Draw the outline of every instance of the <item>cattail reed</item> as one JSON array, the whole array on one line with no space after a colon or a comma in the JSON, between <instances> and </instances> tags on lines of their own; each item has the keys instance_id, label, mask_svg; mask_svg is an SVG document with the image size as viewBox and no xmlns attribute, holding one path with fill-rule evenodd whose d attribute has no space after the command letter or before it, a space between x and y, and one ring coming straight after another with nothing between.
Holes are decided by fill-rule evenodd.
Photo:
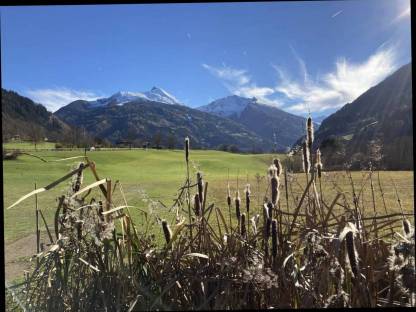
<instances>
[{"instance_id":1,"label":"cattail reed","mask_svg":"<svg viewBox=\"0 0 416 312\"><path fill-rule=\"evenodd\" d=\"M274 171L273 169L273 174L271 178L271 191L272 203L275 207L276 206L279 198L279 189L278 191L279 185L279 179L277 175L277 169L275 169Z\"/></svg>"},{"instance_id":2,"label":"cattail reed","mask_svg":"<svg viewBox=\"0 0 416 312\"><path fill-rule=\"evenodd\" d=\"M264 225L266 225L267 220L269 217L269 209L267 204L265 203L263 207L263 217Z\"/></svg>"},{"instance_id":3,"label":"cattail reed","mask_svg":"<svg viewBox=\"0 0 416 312\"><path fill-rule=\"evenodd\" d=\"M103 211L103 202L101 200L97 203L99 203L98 214L101 221L104 221L104 217L102 213L103 213L104 209Z\"/></svg>"},{"instance_id":4,"label":"cattail reed","mask_svg":"<svg viewBox=\"0 0 416 312\"><path fill-rule=\"evenodd\" d=\"M201 217L201 202L199 198L199 194L195 194L194 199L194 207L195 215L199 217L200 215Z\"/></svg>"},{"instance_id":5,"label":"cattail reed","mask_svg":"<svg viewBox=\"0 0 416 312\"><path fill-rule=\"evenodd\" d=\"M240 222L241 214L241 207L240 209L241 200L240 195L238 189L236 192L235 202L236 214L236 216L238 221Z\"/></svg>"},{"instance_id":6,"label":"cattail reed","mask_svg":"<svg viewBox=\"0 0 416 312\"><path fill-rule=\"evenodd\" d=\"M231 196L230 187L228 183L227 188L227 203L230 208L231 206Z\"/></svg>"},{"instance_id":7,"label":"cattail reed","mask_svg":"<svg viewBox=\"0 0 416 312\"><path fill-rule=\"evenodd\" d=\"M316 163L318 163L316 164L321 163L321 153L319 147L316 151Z\"/></svg>"},{"instance_id":8,"label":"cattail reed","mask_svg":"<svg viewBox=\"0 0 416 312\"><path fill-rule=\"evenodd\" d=\"M265 240L268 240L270 236L272 219L270 218L269 217L266 221L265 236Z\"/></svg>"},{"instance_id":9,"label":"cattail reed","mask_svg":"<svg viewBox=\"0 0 416 312\"><path fill-rule=\"evenodd\" d=\"M84 164L82 163L80 163L79 168L79 170L76 176L75 183L73 185L73 192L75 193L79 191L83 180L83 172Z\"/></svg>"},{"instance_id":10,"label":"cattail reed","mask_svg":"<svg viewBox=\"0 0 416 312\"><path fill-rule=\"evenodd\" d=\"M229 222L230 228L232 223L231 212L231 204L232 202L230 189L229 182L227 185L227 202L229 213Z\"/></svg>"},{"instance_id":11,"label":"cattail reed","mask_svg":"<svg viewBox=\"0 0 416 312\"><path fill-rule=\"evenodd\" d=\"M250 210L250 195L251 193L250 188L250 184L247 184L245 191L246 205L246 210L248 214Z\"/></svg>"},{"instance_id":12,"label":"cattail reed","mask_svg":"<svg viewBox=\"0 0 416 312\"><path fill-rule=\"evenodd\" d=\"M273 163L275 166L277 170L276 173L278 177L279 177L282 172L282 166L280 160L277 158L276 157L273 161Z\"/></svg>"},{"instance_id":13,"label":"cattail reed","mask_svg":"<svg viewBox=\"0 0 416 312\"><path fill-rule=\"evenodd\" d=\"M308 117L307 122L307 144L309 151L312 151L312 146L314 138L314 132L313 125L311 117Z\"/></svg>"},{"instance_id":14,"label":"cattail reed","mask_svg":"<svg viewBox=\"0 0 416 312\"><path fill-rule=\"evenodd\" d=\"M310 157L308 145L306 141L304 141L302 145L303 157L303 170L305 173L309 173L310 169Z\"/></svg>"},{"instance_id":15,"label":"cattail reed","mask_svg":"<svg viewBox=\"0 0 416 312\"><path fill-rule=\"evenodd\" d=\"M275 165L273 163L268 169L268 174L270 178L274 175L275 171L277 171L277 169Z\"/></svg>"},{"instance_id":16,"label":"cattail reed","mask_svg":"<svg viewBox=\"0 0 416 312\"><path fill-rule=\"evenodd\" d=\"M349 262L353 273L355 277L358 277L358 261L355 248L353 232L352 231L348 231L345 236L346 242L346 246Z\"/></svg>"},{"instance_id":17,"label":"cattail reed","mask_svg":"<svg viewBox=\"0 0 416 312\"><path fill-rule=\"evenodd\" d=\"M411 231L411 226L410 222L406 219L403 219L403 230L406 237L408 237L410 235Z\"/></svg>"},{"instance_id":18,"label":"cattail reed","mask_svg":"<svg viewBox=\"0 0 416 312\"><path fill-rule=\"evenodd\" d=\"M322 167L321 157L321 153L319 149L317 149L316 154L316 165L318 177L320 180L322 173L322 169L323 165Z\"/></svg>"},{"instance_id":19,"label":"cattail reed","mask_svg":"<svg viewBox=\"0 0 416 312\"><path fill-rule=\"evenodd\" d=\"M170 229L169 225L166 220L162 220L162 228L164 233L165 239L167 244L169 244L170 241L172 236L172 233Z\"/></svg>"},{"instance_id":20,"label":"cattail reed","mask_svg":"<svg viewBox=\"0 0 416 312\"><path fill-rule=\"evenodd\" d=\"M197 174L197 186L199 198L202 207L203 199L204 201L203 196L204 196L203 193L204 183L202 177L202 175L199 171Z\"/></svg>"},{"instance_id":21,"label":"cattail reed","mask_svg":"<svg viewBox=\"0 0 416 312\"><path fill-rule=\"evenodd\" d=\"M268 217L271 218L273 217L273 209L274 207L272 203L270 202L269 201L267 205L268 209Z\"/></svg>"},{"instance_id":22,"label":"cattail reed","mask_svg":"<svg viewBox=\"0 0 416 312\"><path fill-rule=\"evenodd\" d=\"M189 139L187 136L185 139L185 157L187 164L189 160Z\"/></svg>"},{"instance_id":23,"label":"cattail reed","mask_svg":"<svg viewBox=\"0 0 416 312\"><path fill-rule=\"evenodd\" d=\"M247 214L243 213L241 215L241 235L244 239L246 236L246 232L247 234L246 227L246 222L245 224L246 219L246 215Z\"/></svg>"},{"instance_id":24,"label":"cattail reed","mask_svg":"<svg viewBox=\"0 0 416 312\"><path fill-rule=\"evenodd\" d=\"M277 254L277 220L273 219L271 223L271 227L272 245L272 254L273 258L276 258Z\"/></svg>"}]
</instances>

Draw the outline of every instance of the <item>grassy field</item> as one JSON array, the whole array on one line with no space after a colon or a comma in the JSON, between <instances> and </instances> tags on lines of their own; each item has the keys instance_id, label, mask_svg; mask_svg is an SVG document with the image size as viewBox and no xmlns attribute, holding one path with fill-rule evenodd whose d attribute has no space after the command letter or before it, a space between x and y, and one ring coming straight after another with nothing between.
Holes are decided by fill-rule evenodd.
<instances>
[{"instance_id":1,"label":"grassy field","mask_svg":"<svg viewBox=\"0 0 416 312\"><path fill-rule=\"evenodd\" d=\"M121 182L128 204L147 211L151 209L160 216L173 220L174 216L167 208L160 204L149 205L151 201L143 201L143 191L154 201L160 201L169 208L172 204L179 187L185 182L186 170L183 151L151 150L124 150L122 151L97 151L88 153L89 158L96 163L99 178L111 178L113 183L117 180ZM204 179L208 184L208 202L215 202L217 206L226 207L225 200L228 175L233 197L238 182L241 197L244 198L243 190L247 182L251 184L253 203L260 203L254 210L261 214L261 203L266 191L267 182L266 173L268 166L276 155L267 154L257 155L244 155L213 151L191 151L191 176L194 182L197 170L202 170ZM83 155L79 152L60 152L40 151L35 154L50 161L46 163L36 158L25 155L20 156L17 161L3 161L4 207L8 207L20 197L32 191L36 182L38 187L43 187L63 176L75 166L82 158L55 162L54 160ZM391 212L400 211L392 181L396 184L403 208L408 212L413 212L413 172L380 172L380 179L387 210ZM33 233L35 228L34 196L11 209L5 211L5 236L6 244ZM49 191L38 194L38 204L49 224L53 224L54 213L57 205L57 197L66 193L70 179ZM351 196L351 187L349 179L345 172L330 172L325 174L323 186L324 200L331 202L335 183L346 192L347 196ZM362 184L366 185L360 200L369 203L365 206L372 211L370 187L367 172L352 172L357 194ZM305 185L305 174L296 174L290 177L293 197L300 196L301 186ZM385 212L376 172L373 176L377 210L381 213ZM95 181L90 170L86 170L83 187ZM116 188L115 197L115 204L123 204L123 200ZM133 208L131 212L139 222L143 215ZM281 205L287 207L281 183ZM90 195L100 199L101 195L97 190ZM293 207L293 201L289 197L289 204ZM278 155L282 161L284 156ZM229 210L224 209L226 215Z\"/></svg>"},{"instance_id":2,"label":"grassy field","mask_svg":"<svg viewBox=\"0 0 416 312\"><path fill-rule=\"evenodd\" d=\"M3 143L3 148L6 149L12 149L29 150L33 150L35 149L35 145L31 142L10 142L6 143ZM40 150L45 149L54 149L55 147L55 143L51 142L40 142L36 145L36 149Z\"/></svg>"}]
</instances>

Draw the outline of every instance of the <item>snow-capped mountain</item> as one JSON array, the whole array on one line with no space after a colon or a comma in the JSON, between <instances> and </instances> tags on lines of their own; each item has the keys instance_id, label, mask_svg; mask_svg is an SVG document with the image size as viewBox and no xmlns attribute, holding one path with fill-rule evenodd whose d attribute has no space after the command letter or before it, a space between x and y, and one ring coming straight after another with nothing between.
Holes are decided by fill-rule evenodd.
<instances>
[{"instance_id":1,"label":"snow-capped mountain","mask_svg":"<svg viewBox=\"0 0 416 312\"><path fill-rule=\"evenodd\" d=\"M239 116L246 108L249 104L258 102L255 98L250 98L252 99L242 97L235 95L231 95L233 96L228 96L214 101L209 104L201 106L196 109L206 112L224 117Z\"/></svg>"},{"instance_id":2,"label":"snow-capped mountain","mask_svg":"<svg viewBox=\"0 0 416 312\"><path fill-rule=\"evenodd\" d=\"M276 148L282 150L293 144L298 138L302 136L304 132L303 127L307 119L286 112L276 107L258 102L256 98L248 98L232 95L212 102L207 105L199 107L196 109L218 116L227 118L235 121L245 126L246 128L265 139L274 142L270 148Z\"/></svg>"},{"instance_id":3,"label":"snow-capped mountain","mask_svg":"<svg viewBox=\"0 0 416 312\"><path fill-rule=\"evenodd\" d=\"M154 101L160 102L168 104L181 104L175 97L164 90L160 88L156 87L153 87L150 91L144 92L144 94L149 100Z\"/></svg>"},{"instance_id":4,"label":"snow-capped mountain","mask_svg":"<svg viewBox=\"0 0 416 312\"><path fill-rule=\"evenodd\" d=\"M153 87L150 91L142 92L128 92L122 91L118 92L107 98L98 99L89 103L91 107L97 107L111 105L122 105L126 103L138 100L154 101L167 104L181 104L175 97L164 90L157 87Z\"/></svg>"}]
</instances>

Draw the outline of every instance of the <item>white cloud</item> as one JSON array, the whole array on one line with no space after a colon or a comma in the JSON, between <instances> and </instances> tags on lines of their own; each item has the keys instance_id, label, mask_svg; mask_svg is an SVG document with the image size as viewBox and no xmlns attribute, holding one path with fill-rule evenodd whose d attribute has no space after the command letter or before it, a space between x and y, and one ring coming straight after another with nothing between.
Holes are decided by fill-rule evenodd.
<instances>
[{"instance_id":1,"label":"white cloud","mask_svg":"<svg viewBox=\"0 0 416 312\"><path fill-rule=\"evenodd\" d=\"M294 112L318 112L330 109L338 108L349 102L351 102L371 87L377 84L396 69L396 54L394 49L390 47L378 50L365 61L361 63L354 63L350 62L344 58L339 58L335 63L335 70L324 74L319 80L311 81L308 79L301 81L291 80L283 70L275 66L280 78L275 90L283 94L290 103L295 103L287 105L287 109Z\"/></svg>"},{"instance_id":2,"label":"white cloud","mask_svg":"<svg viewBox=\"0 0 416 312\"><path fill-rule=\"evenodd\" d=\"M334 18L343 12L343 10L341 10L337 12L332 15L331 18Z\"/></svg>"},{"instance_id":3,"label":"white cloud","mask_svg":"<svg viewBox=\"0 0 416 312\"><path fill-rule=\"evenodd\" d=\"M410 11L411 13L410 7L410 6L408 7L401 12L394 20L394 21L398 21L408 17L410 17Z\"/></svg>"},{"instance_id":4,"label":"white cloud","mask_svg":"<svg viewBox=\"0 0 416 312\"><path fill-rule=\"evenodd\" d=\"M234 69L230 67L227 67L223 62L223 67L219 68L205 64L202 64L202 66L215 76L229 83L234 84L238 86L241 86L247 84L250 80L250 78L245 70Z\"/></svg>"},{"instance_id":5,"label":"white cloud","mask_svg":"<svg viewBox=\"0 0 416 312\"><path fill-rule=\"evenodd\" d=\"M252 81L246 70L232 68L223 63L221 67L216 67L205 64L201 65L206 69L213 75L220 79L223 83L226 88L233 94L244 97L250 98L255 97L261 102L265 104L277 106L282 104L278 101L269 97L271 95L275 93L275 90L271 87L261 87Z\"/></svg>"},{"instance_id":6,"label":"white cloud","mask_svg":"<svg viewBox=\"0 0 416 312\"><path fill-rule=\"evenodd\" d=\"M331 109L337 109L354 100L368 89L381 81L396 69L396 50L392 44L383 43L372 56L371 54L365 61L358 63L352 62L342 57L338 58L334 65L334 70L326 73L314 80L311 79L304 61L290 45L292 51L300 69L299 79L292 79L283 68L272 65L278 74L278 80L275 86L258 86L252 79L246 70L232 68L228 66L216 67L205 64L201 65L215 76L220 79L227 89L233 94L248 98L255 97L262 103L275 106L283 106L289 111L296 113L321 112Z\"/></svg>"},{"instance_id":7,"label":"white cloud","mask_svg":"<svg viewBox=\"0 0 416 312\"><path fill-rule=\"evenodd\" d=\"M25 92L32 100L38 103L42 104L49 110L53 112L75 100L84 100L91 101L103 97L96 94L92 92L69 89L69 88L60 87L60 88L43 89L29 90Z\"/></svg>"},{"instance_id":8,"label":"white cloud","mask_svg":"<svg viewBox=\"0 0 416 312\"><path fill-rule=\"evenodd\" d=\"M408 1L403 2L398 2L399 4L397 7L397 11L398 13L394 19L390 22L390 25L401 21L405 19L410 19L411 10L410 5Z\"/></svg>"}]
</instances>

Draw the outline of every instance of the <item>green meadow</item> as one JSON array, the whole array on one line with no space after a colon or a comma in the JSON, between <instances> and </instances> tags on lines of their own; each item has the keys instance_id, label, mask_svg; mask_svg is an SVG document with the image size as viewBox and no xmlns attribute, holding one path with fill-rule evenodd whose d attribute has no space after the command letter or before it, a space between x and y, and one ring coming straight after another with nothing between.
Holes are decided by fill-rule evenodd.
<instances>
[{"instance_id":1,"label":"green meadow","mask_svg":"<svg viewBox=\"0 0 416 312\"><path fill-rule=\"evenodd\" d=\"M21 141L17 142L11 142L3 143L3 148L6 149L12 149L29 150L33 150L35 149L35 145L33 143L25 141L19 142ZM55 147L55 143L51 142L39 142L36 146L37 151L38 150L49 149L54 149Z\"/></svg>"},{"instance_id":2,"label":"green meadow","mask_svg":"<svg viewBox=\"0 0 416 312\"><path fill-rule=\"evenodd\" d=\"M115 206L124 205L124 200L120 191L121 186L128 204L134 207L129 209L137 224L141 224L145 217L141 211L151 212L172 222L176 215L169 210L186 178L186 166L183 150L138 150L123 150L86 152L89 159L95 162L99 179L110 178L113 186L118 179L113 196ZM4 228L6 244L35 232L35 196L31 197L9 210L5 209L24 195L32 191L36 182L38 188L43 187L65 175L84 158L64 159L84 155L81 151L40 151L31 153L48 161L44 162L30 155L20 155L17 160L3 161L4 211ZM225 209L223 214L229 217L225 199L227 183L229 183L234 197L237 186L244 202L244 186L250 182L254 206L253 213L261 213L261 204L267 192L267 169L273 158L278 156L282 161L285 156L268 154L252 155L235 154L226 152L199 150L190 150L190 175L193 182L197 171L202 171L204 180L208 183L207 201ZM396 192L393 186L395 183L402 207L407 212L413 212L413 172L382 172L373 174L377 213L400 212ZM72 179L68 179L50 190L39 194L37 198L39 207L52 231L52 227L57 204L57 198L66 193ZM348 175L344 172L329 172L324 174L322 181L323 195L325 201L330 202L340 187L348 196L352 196L352 188ZM367 171L352 172L356 194L360 193L361 186L365 185L359 200L366 204L367 213L372 211L371 196ZM301 196L301 190L305 185L305 174L290 175L289 200L289 210L293 210L296 197ZM96 181L91 171L86 169L82 188ZM287 204L285 196L283 179L281 179L281 204L286 210ZM87 198L104 199L97 187ZM180 214L187 216L184 209ZM41 222L41 230L44 231L44 226Z\"/></svg>"}]
</instances>

